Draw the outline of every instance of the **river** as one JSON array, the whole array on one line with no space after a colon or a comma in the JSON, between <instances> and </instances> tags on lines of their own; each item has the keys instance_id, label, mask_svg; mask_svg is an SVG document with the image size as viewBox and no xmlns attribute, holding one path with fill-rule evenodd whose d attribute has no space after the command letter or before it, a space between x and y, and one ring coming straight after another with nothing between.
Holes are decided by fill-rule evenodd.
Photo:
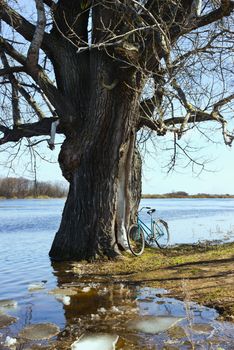
<instances>
[{"instance_id":1,"label":"river","mask_svg":"<svg viewBox=\"0 0 234 350\"><path fill-rule=\"evenodd\" d=\"M234 327L232 323L215 321L218 315L215 310L206 308L193 303L187 305L182 302L166 296L166 292L151 288L128 285L104 285L94 278L94 282L88 284L72 271L72 266L65 264L53 265L47 255L55 233L58 228L64 204L64 200L33 200L0 200L0 207L0 284L0 349L71 349L71 344L81 333L96 334L116 334L119 338L115 349L190 349L193 341L196 349L234 349ZM140 206L150 206L157 209L156 216L164 219L168 222L171 236L171 244L192 243L203 241L234 241L234 199L143 199ZM26 340L20 332L25 326L45 322L55 323L63 332L49 340ZM149 322L161 324L160 316L167 325L171 320L179 323L173 327L157 330ZM142 316L147 324L148 330L138 328L130 323ZM74 295L68 291L62 296L53 291L56 287L64 288L73 284ZM190 310L193 315L193 322L200 330L191 330ZM4 315L15 317L10 324L4 324ZM150 219L145 211L142 217L146 222ZM4 306L5 299L13 301ZM79 349L78 345L74 345L74 349ZM112 348L107 346L101 350ZM148 331L153 327L153 332Z\"/></svg>"}]
</instances>

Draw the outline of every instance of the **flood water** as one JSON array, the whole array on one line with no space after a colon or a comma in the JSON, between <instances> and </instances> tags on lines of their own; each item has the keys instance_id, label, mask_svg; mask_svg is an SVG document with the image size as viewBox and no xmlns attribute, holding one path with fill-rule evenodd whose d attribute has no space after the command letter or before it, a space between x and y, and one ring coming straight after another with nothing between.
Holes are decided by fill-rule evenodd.
<instances>
[{"instance_id":1,"label":"flood water","mask_svg":"<svg viewBox=\"0 0 234 350\"><path fill-rule=\"evenodd\" d=\"M189 302L183 302L167 297L166 291L128 284L108 283L96 276L89 281L76 270L72 264L52 264L47 255L55 233L59 226L64 200L1 200L0 205L0 349L59 349L86 350L99 349L103 350L120 349L234 349L234 324L227 322L217 322L217 311ZM157 216L168 221L172 244L197 242L206 240L233 241L234 235L234 199L158 199L156 200L142 200L142 206L151 206L157 208ZM44 336L26 337L22 331L27 325L51 323L59 327L60 332L47 340L41 340ZM115 339L115 346L107 339L89 338L93 333L97 336L110 335ZM84 334L83 343L71 344ZM149 217L145 212L143 219L149 222ZM100 343L100 347L91 347Z\"/></svg>"}]
</instances>

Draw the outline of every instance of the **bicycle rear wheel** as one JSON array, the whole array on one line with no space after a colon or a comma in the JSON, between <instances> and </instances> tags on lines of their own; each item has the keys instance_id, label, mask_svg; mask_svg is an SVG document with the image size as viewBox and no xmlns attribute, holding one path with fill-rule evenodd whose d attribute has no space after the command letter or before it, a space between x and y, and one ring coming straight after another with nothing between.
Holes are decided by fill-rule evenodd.
<instances>
[{"instance_id":1,"label":"bicycle rear wheel","mask_svg":"<svg viewBox=\"0 0 234 350\"><path fill-rule=\"evenodd\" d=\"M154 232L155 242L159 248L165 248L168 246L170 239L168 225L164 220L160 219L158 219L154 224L153 228Z\"/></svg>"},{"instance_id":2,"label":"bicycle rear wheel","mask_svg":"<svg viewBox=\"0 0 234 350\"><path fill-rule=\"evenodd\" d=\"M140 226L136 224L135 224L131 226L128 232L127 236L129 248L133 255L138 256L142 254L144 250L145 244L144 232Z\"/></svg>"}]
</instances>

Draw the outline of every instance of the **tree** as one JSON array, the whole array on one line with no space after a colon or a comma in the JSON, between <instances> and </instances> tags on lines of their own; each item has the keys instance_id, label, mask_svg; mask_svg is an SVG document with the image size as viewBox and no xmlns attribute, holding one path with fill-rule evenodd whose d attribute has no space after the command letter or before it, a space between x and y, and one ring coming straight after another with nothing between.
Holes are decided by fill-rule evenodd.
<instances>
[{"instance_id":1,"label":"tree","mask_svg":"<svg viewBox=\"0 0 234 350\"><path fill-rule=\"evenodd\" d=\"M50 148L54 148L54 131L66 135L58 158L63 175L71 183L59 230L56 235L50 253L51 259L68 260L92 259L105 256L111 258L120 254L120 246L125 247L126 231L134 217L140 200L140 184L141 168L140 157L137 147L137 132L153 132L162 137L170 133L174 134L174 150L171 165L175 162L180 139L187 130L200 129L199 125L215 122L221 130L225 144L231 145L234 135L227 130L227 120L231 118L231 105L234 95L231 91L231 75L233 64L233 16L234 2L229 0L200 1L184 0L128 0L107 0L99 1L57 0L35 0L37 19L35 24L21 15L16 2L0 0L0 14L3 24L3 35L1 39L1 67L2 111L0 130L3 134L1 144L48 135L52 137L48 141ZM25 105L23 101L27 102L32 113L31 120L24 118ZM11 109L6 108L6 101L11 101ZM186 147L183 152L188 153Z\"/></svg>"}]
</instances>

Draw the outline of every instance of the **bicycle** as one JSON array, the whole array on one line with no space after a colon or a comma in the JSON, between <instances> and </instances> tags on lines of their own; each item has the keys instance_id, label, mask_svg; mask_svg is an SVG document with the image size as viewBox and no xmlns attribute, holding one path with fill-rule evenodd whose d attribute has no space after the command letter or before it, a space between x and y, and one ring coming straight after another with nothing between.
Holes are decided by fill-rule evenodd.
<instances>
[{"instance_id":1,"label":"bicycle","mask_svg":"<svg viewBox=\"0 0 234 350\"><path fill-rule=\"evenodd\" d=\"M165 248L168 246L170 237L169 233L168 224L164 220L160 219L155 220L152 215L156 210L149 207L142 207L138 213L137 219L137 223L130 226L130 229L128 230L127 237L129 248L133 255L138 256L142 254L146 245L151 246L155 246L155 242L159 248ZM139 213L144 209L148 209L147 214L149 214L151 218L150 226L147 226L139 217Z\"/></svg>"}]
</instances>

